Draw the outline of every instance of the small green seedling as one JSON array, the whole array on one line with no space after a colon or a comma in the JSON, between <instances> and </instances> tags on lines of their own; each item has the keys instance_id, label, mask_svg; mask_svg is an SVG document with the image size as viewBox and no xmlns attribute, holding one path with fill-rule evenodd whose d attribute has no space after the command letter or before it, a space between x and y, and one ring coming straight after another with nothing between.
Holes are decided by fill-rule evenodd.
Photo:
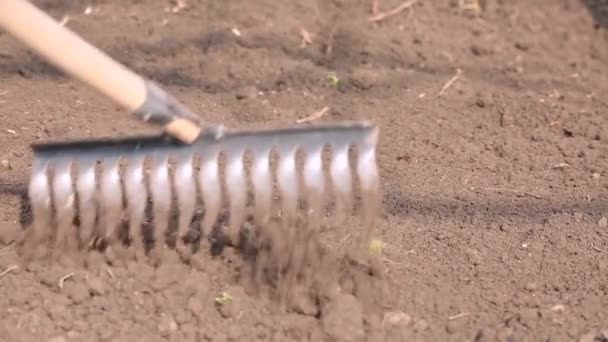
<instances>
[{"instance_id":1,"label":"small green seedling","mask_svg":"<svg viewBox=\"0 0 608 342\"><path fill-rule=\"evenodd\" d=\"M327 80L330 86L335 87L339 85L340 80L337 75L333 74L329 74L328 76L327 74Z\"/></svg>"},{"instance_id":2,"label":"small green seedling","mask_svg":"<svg viewBox=\"0 0 608 342\"><path fill-rule=\"evenodd\" d=\"M383 251L385 245L383 241L379 239L371 239L368 245L368 249L370 253L375 254L381 254Z\"/></svg>"},{"instance_id":3,"label":"small green seedling","mask_svg":"<svg viewBox=\"0 0 608 342\"><path fill-rule=\"evenodd\" d=\"M216 304L221 305L226 305L231 303L233 299L231 295L228 293L224 291L222 291L215 299Z\"/></svg>"}]
</instances>

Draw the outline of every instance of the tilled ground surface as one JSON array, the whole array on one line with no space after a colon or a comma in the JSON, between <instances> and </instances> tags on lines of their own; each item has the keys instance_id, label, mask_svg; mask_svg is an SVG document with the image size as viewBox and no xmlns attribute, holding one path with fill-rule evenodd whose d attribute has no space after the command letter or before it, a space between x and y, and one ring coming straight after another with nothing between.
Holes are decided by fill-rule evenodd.
<instances>
[{"instance_id":1,"label":"tilled ground surface","mask_svg":"<svg viewBox=\"0 0 608 342\"><path fill-rule=\"evenodd\" d=\"M331 109L321 120L372 119L381 126L378 162L383 179L383 211L375 234L386 243L381 259L384 276L376 276L350 260L336 258L342 287L323 301L283 307L270 297L251 293L240 275L245 266L239 254L229 247L216 257L200 252L194 266L168 260L159 268L137 261L114 267L101 260L90 267L37 264L21 265L15 241L21 229L22 185L27 183L32 158L27 144L44 139L121 135L148 129L95 93L54 70L6 34L0 34L1 174L0 340L112 341L307 341L604 341L608 339L608 211L607 207L608 105L608 43L605 25L608 6L600 1L484 1L478 14L449 1L419 1L407 9L376 24L368 22L373 1L183 1L184 8L168 1L94 1L89 3L49 0L35 3L122 62L158 82L211 121L235 127L285 125L327 106ZM400 6L400 0L380 0L380 12ZM329 233L324 239L337 249L345 237Z\"/></svg>"}]
</instances>

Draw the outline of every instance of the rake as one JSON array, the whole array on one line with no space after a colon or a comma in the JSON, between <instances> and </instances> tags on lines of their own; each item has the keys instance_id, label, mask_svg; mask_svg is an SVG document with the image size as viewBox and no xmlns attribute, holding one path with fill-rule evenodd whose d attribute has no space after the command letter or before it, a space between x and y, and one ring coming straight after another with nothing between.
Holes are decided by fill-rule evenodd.
<instances>
[{"instance_id":1,"label":"rake","mask_svg":"<svg viewBox=\"0 0 608 342\"><path fill-rule=\"evenodd\" d=\"M200 236L210 238L224 211L228 213L227 236L235 244L245 222L252 218L258 228L268 224L278 199L278 214L288 224L293 224L303 212L308 221L327 212L330 204L322 199L333 193L335 213L340 217L352 211L355 188L360 188L361 209L367 226L371 228L379 203L379 181L376 163L377 127L368 121L296 126L274 129L233 129L201 121L198 116L155 84L123 66L89 44L26 1L8 0L0 3L0 26L70 75L91 86L129 111L139 120L163 127L164 132L156 135L33 143L33 163L28 192L32 210L32 233L36 241L52 241L55 250L63 250L69 241L76 239L80 248L88 246L95 239L103 239L109 246L119 244L121 232L126 231L126 242L139 247L145 243L142 231L149 208L152 217L154 250L163 250L174 207L177 212L176 244L185 246L195 218L198 214L197 203L202 202L204 210L200 224Z\"/></svg>"}]
</instances>

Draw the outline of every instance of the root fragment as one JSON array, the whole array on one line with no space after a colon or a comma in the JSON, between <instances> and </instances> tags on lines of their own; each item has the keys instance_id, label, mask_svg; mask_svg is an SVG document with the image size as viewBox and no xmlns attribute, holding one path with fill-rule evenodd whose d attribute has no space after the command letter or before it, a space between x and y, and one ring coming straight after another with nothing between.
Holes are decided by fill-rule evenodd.
<instances>
[{"instance_id":1,"label":"root fragment","mask_svg":"<svg viewBox=\"0 0 608 342\"><path fill-rule=\"evenodd\" d=\"M17 265L12 265L8 267L5 270L0 273L0 278L4 277L4 276L13 271L18 269L20 267Z\"/></svg>"},{"instance_id":2,"label":"root fragment","mask_svg":"<svg viewBox=\"0 0 608 342\"><path fill-rule=\"evenodd\" d=\"M321 109L317 111L316 111L304 118L300 119L297 120L296 123L301 124L301 123L305 123L315 121L323 117L329 113L330 107L325 106Z\"/></svg>"},{"instance_id":3,"label":"root fragment","mask_svg":"<svg viewBox=\"0 0 608 342\"><path fill-rule=\"evenodd\" d=\"M58 282L58 287L61 289L63 289L64 285L64 282L75 275L75 273L73 272L70 273L60 278Z\"/></svg>"},{"instance_id":4,"label":"root fragment","mask_svg":"<svg viewBox=\"0 0 608 342\"><path fill-rule=\"evenodd\" d=\"M458 68L455 75L445 83L441 89L438 93L437 96L441 96L459 79L462 74L462 70Z\"/></svg>"},{"instance_id":5,"label":"root fragment","mask_svg":"<svg viewBox=\"0 0 608 342\"><path fill-rule=\"evenodd\" d=\"M418 0L407 0L400 5L390 10L383 12L377 12L379 6L378 1L374 1L372 8L372 12L377 11L374 13L367 19L371 22L378 22L383 20L389 17L396 15L409 8L413 6Z\"/></svg>"}]
</instances>

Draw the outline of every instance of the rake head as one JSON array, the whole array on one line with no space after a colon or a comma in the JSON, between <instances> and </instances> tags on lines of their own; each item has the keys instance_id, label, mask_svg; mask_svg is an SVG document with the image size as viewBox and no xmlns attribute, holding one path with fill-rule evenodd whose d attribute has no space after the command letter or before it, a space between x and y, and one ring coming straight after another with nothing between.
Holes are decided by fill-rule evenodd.
<instances>
[{"instance_id":1,"label":"rake head","mask_svg":"<svg viewBox=\"0 0 608 342\"><path fill-rule=\"evenodd\" d=\"M366 225L370 228L379 205L379 182L376 161L377 127L367 122L354 122L328 125L302 126L281 129L225 130L218 136L202 136L192 144L184 144L167 136L149 136L120 139L92 140L33 144L34 159L29 189L33 220L31 228L37 241L51 242L55 250L65 250L70 241L76 241L77 248L87 248L94 239L102 239L106 244L145 248L144 227L152 227L151 240L154 249L165 248L168 236L174 236L177 246L189 244L187 236L196 230L198 238L209 238L225 212L227 217L226 235L235 242L245 222L251 219L262 230L273 216L290 225L303 217L312 222L322 216L335 215L342 219L353 209L356 189L360 195L359 206ZM195 226L196 217L201 219ZM196 209L200 202L202 210Z\"/></svg>"}]
</instances>

